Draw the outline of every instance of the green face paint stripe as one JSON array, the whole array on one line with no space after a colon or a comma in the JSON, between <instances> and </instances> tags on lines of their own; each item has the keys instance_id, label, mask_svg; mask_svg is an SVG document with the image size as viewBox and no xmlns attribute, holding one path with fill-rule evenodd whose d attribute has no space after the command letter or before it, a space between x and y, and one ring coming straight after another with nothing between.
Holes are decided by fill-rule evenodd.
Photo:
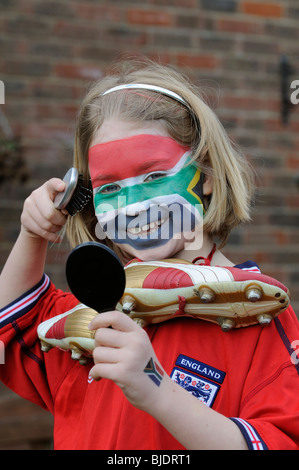
<instances>
[{"instance_id":1,"label":"green face paint stripe","mask_svg":"<svg viewBox=\"0 0 299 470\"><path fill-rule=\"evenodd\" d=\"M164 177L158 180L153 181L126 187L115 193L105 194L97 193L94 197L94 203L97 215L103 214L109 210L116 210L137 202L141 202L159 196L178 194L184 197L187 201L193 205L195 204L195 200L201 204L202 202L198 195L193 190L200 178L200 171L192 165L189 165L174 175ZM187 187L187 181L190 181L189 185Z\"/></svg>"}]
</instances>

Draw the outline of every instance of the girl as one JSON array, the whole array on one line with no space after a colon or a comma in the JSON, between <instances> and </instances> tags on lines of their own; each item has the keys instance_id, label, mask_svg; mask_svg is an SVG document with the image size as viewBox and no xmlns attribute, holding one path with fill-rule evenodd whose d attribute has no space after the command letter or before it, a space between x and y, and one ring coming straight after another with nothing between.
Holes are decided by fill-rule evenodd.
<instances>
[{"instance_id":1,"label":"girl","mask_svg":"<svg viewBox=\"0 0 299 470\"><path fill-rule=\"evenodd\" d=\"M232 228L248 220L253 189L251 172L244 158L233 149L220 123L192 85L183 77L169 68L154 64L129 62L120 65L92 87L82 104L76 132L74 165L84 177L92 180L94 201L71 219L64 211L55 210L53 202L57 194L65 189L64 181L54 178L32 193L24 204L19 237L2 272L0 287L1 309L0 313L1 339L5 344L5 365L0 365L2 381L22 396L39 404L55 414L54 442L57 449L299 449L299 431L295 424L299 413L297 357L294 350L299 334L298 322L290 306L266 328L257 325L224 333L218 325L193 318L178 318L142 329L129 317L118 311L106 312L96 316L85 330L95 334L94 364L81 365L60 349L54 347L48 355L42 352L36 333L39 324L50 321L52 333L58 341L64 338L66 320L75 316L78 301L71 294L58 291L43 273L48 241L57 241L64 223L72 246L99 238L112 247L125 263L135 258L145 261L174 257L191 263L195 257L203 257L212 266L234 266L218 249L213 249L215 239L219 240L219 248L224 245ZM181 210L171 212L168 207L174 200ZM251 269L250 265L243 264L239 268Z\"/></svg>"}]
</instances>

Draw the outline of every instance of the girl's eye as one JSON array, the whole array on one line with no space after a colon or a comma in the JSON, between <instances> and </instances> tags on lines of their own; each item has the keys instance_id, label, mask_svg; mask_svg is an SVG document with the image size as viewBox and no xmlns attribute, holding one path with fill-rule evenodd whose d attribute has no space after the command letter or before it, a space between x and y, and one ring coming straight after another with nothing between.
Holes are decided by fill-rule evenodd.
<instances>
[{"instance_id":1,"label":"girl's eye","mask_svg":"<svg viewBox=\"0 0 299 470\"><path fill-rule=\"evenodd\" d=\"M160 179L166 176L166 172L155 172L150 174L145 178L144 182L148 182Z\"/></svg>"},{"instance_id":2,"label":"girl's eye","mask_svg":"<svg viewBox=\"0 0 299 470\"><path fill-rule=\"evenodd\" d=\"M116 192L117 192L122 188L117 184L107 184L101 188L99 192L102 194L110 194Z\"/></svg>"}]
</instances>

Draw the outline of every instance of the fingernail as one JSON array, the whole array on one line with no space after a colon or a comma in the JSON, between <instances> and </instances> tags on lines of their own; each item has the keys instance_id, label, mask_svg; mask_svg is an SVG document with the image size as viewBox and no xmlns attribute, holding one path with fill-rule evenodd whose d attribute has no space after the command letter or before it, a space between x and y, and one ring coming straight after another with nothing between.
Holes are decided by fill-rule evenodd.
<instances>
[{"instance_id":1,"label":"fingernail","mask_svg":"<svg viewBox=\"0 0 299 470\"><path fill-rule=\"evenodd\" d=\"M59 191L63 191L65 188L65 184L64 182L60 182L57 187L58 192Z\"/></svg>"}]
</instances>

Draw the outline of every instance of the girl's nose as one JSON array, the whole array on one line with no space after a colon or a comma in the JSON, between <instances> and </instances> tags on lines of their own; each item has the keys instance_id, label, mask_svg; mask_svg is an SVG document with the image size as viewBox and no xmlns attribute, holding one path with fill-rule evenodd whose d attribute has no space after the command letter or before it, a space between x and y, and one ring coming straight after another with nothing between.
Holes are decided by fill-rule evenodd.
<instances>
[{"instance_id":1,"label":"girl's nose","mask_svg":"<svg viewBox=\"0 0 299 470\"><path fill-rule=\"evenodd\" d=\"M142 212L147 211L148 207L149 209L149 205L146 200L145 202L140 202L134 203L127 205L125 209L126 211L126 215L135 217Z\"/></svg>"},{"instance_id":2,"label":"girl's nose","mask_svg":"<svg viewBox=\"0 0 299 470\"><path fill-rule=\"evenodd\" d=\"M149 209L153 195L144 185L135 185L126 187L124 193L126 200L125 204L126 208L126 215L135 217L141 213L145 212ZM124 207L124 205L121 206Z\"/></svg>"}]
</instances>

